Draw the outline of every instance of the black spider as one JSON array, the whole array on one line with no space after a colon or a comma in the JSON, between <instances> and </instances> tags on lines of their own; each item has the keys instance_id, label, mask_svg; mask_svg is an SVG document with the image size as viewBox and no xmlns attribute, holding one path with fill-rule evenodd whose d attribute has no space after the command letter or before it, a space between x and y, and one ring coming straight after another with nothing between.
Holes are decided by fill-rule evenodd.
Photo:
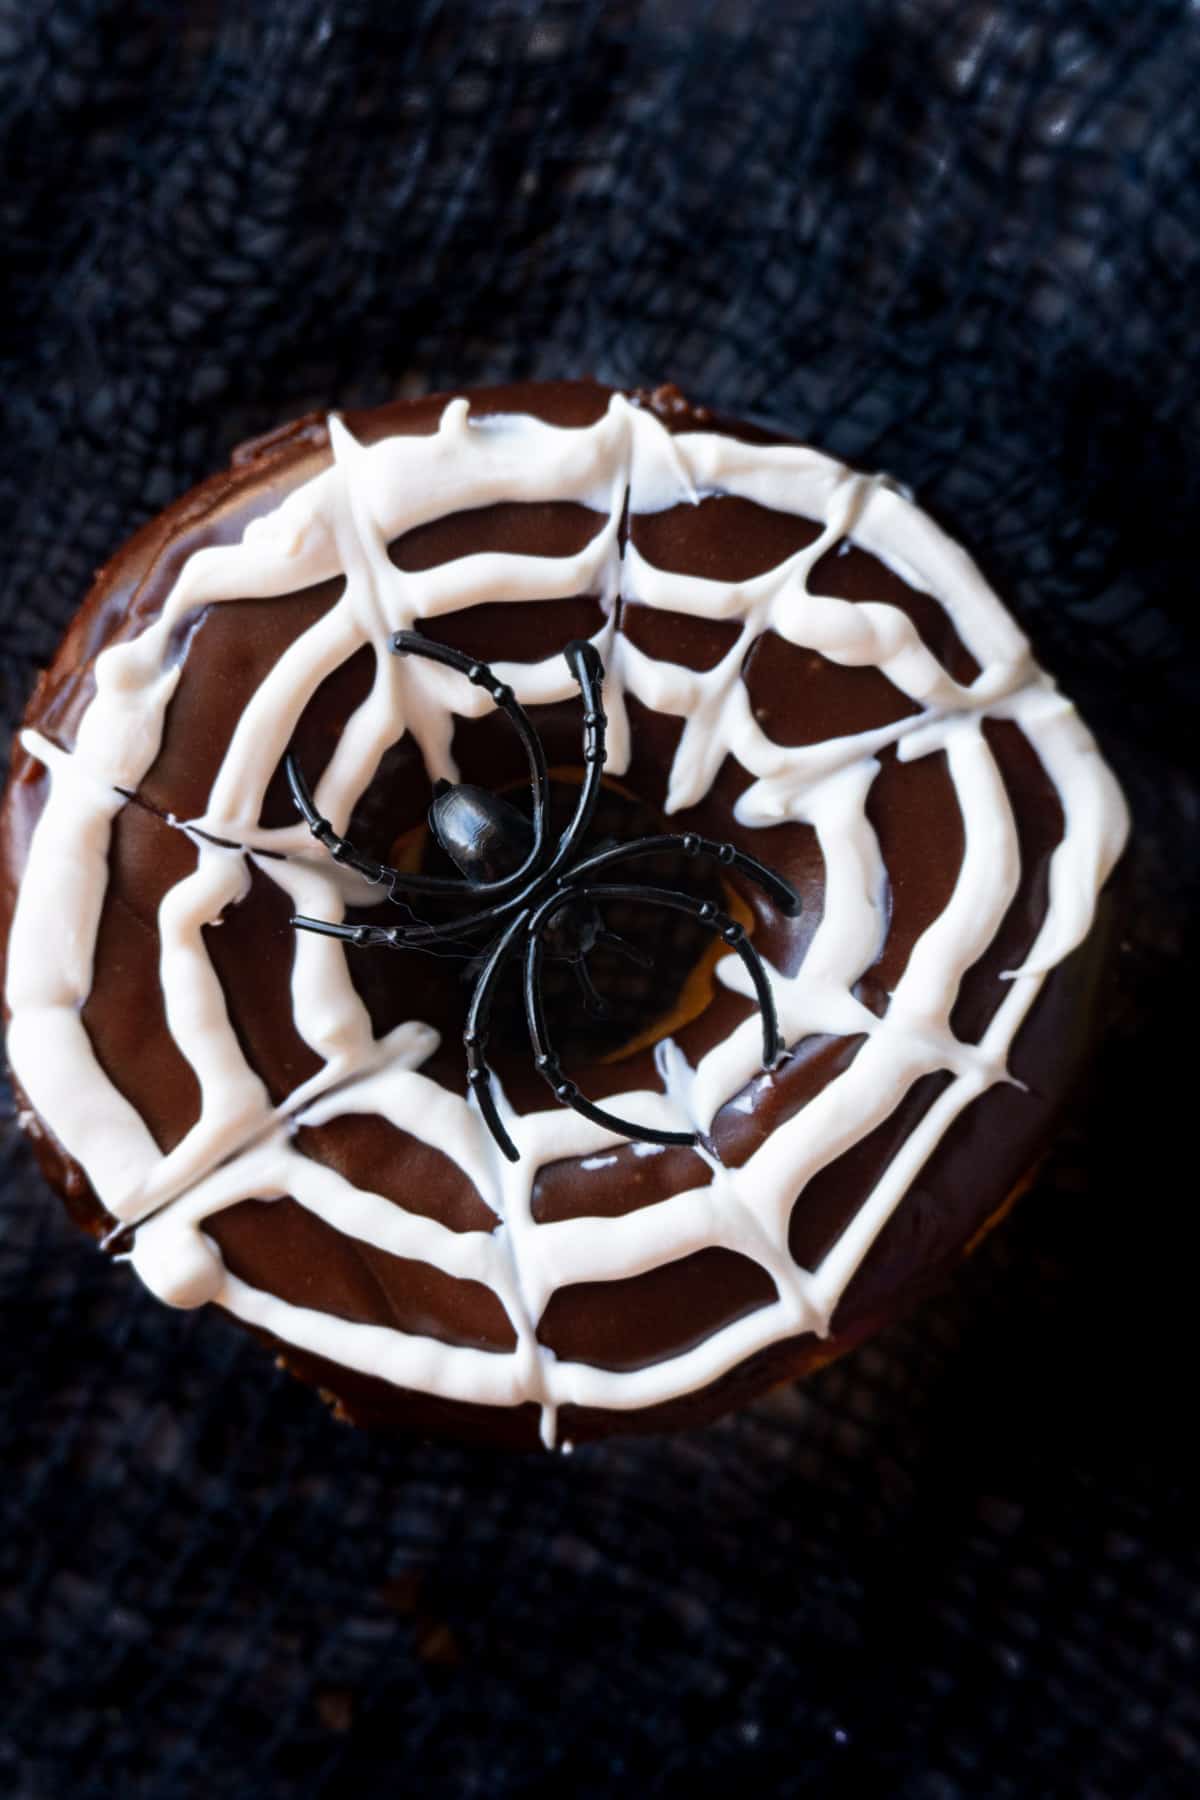
<instances>
[{"instance_id":1,"label":"black spider","mask_svg":"<svg viewBox=\"0 0 1200 1800\"><path fill-rule=\"evenodd\" d=\"M547 843L549 780L543 747L522 705L486 664L411 631L401 631L390 640L394 654L423 656L459 672L486 691L513 724L526 751L532 783L533 821L504 799L475 786L438 783L428 816L433 836L462 873L463 880L406 873L362 855L320 815L300 768L290 753L284 764L294 800L313 834L335 859L388 890L388 897L404 907L411 922L391 926L338 924L297 915L291 924L362 946L433 950L471 945L480 962L463 1035L470 1084L490 1131L506 1156L515 1162L519 1153L502 1124L493 1094L486 1052L491 1011L501 974L523 945L525 1013L536 1066L560 1102L621 1135L664 1145L693 1145L695 1135L634 1124L592 1104L565 1075L548 1037L541 985L545 949L573 964L589 1003L599 1002L586 968L586 955L600 941L641 957L606 928L598 908L608 901L644 901L679 911L705 926L737 952L750 974L762 1014L764 1068L775 1068L782 1053L777 1017L766 972L743 927L712 903L664 887L596 881L620 863L650 855L709 856L757 882L789 917L800 911L800 897L781 876L732 845L688 833L647 836L577 859L577 851L594 815L606 753L606 719L601 697L604 664L589 641L571 641L563 653L583 697L583 776L574 814L556 844ZM483 900L483 908L441 925L415 919L406 901L420 896L443 901ZM559 917L569 908L579 909L574 923Z\"/></svg>"}]
</instances>

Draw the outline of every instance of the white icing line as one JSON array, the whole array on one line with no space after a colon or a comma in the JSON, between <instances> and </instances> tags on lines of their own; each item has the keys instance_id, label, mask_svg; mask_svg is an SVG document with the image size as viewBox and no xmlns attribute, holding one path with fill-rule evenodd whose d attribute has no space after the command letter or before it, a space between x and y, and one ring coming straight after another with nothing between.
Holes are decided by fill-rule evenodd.
<instances>
[{"instance_id":1,"label":"white icing line","mask_svg":"<svg viewBox=\"0 0 1200 1800\"><path fill-rule=\"evenodd\" d=\"M31 842L25 876L16 901L9 940L6 994L10 1015L6 1042L9 1061L31 1103L72 1158L83 1165L102 1204L116 1217L126 1217L130 1197L162 1158L144 1119L103 1076L80 1014L92 986L92 960L107 884L112 821L126 800L78 757L69 756L33 731L21 734L23 748L42 762L52 776L45 806Z\"/></svg>"},{"instance_id":2,"label":"white icing line","mask_svg":"<svg viewBox=\"0 0 1200 1800\"><path fill-rule=\"evenodd\" d=\"M336 941L311 932L296 932L291 983L293 1020L300 1035L326 1062L349 1069L370 1066L374 1045L370 1016L351 979L347 957ZM344 911L339 883L330 879L327 869L319 870L301 860L266 859L255 855L254 865L286 893L294 913L340 921Z\"/></svg>"},{"instance_id":3,"label":"white icing line","mask_svg":"<svg viewBox=\"0 0 1200 1800\"><path fill-rule=\"evenodd\" d=\"M344 600L335 605L286 650L247 705L237 723L203 815L193 822L197 830L243 843L259 817L268 782L284 752L299 713L324 680L352 656L367 639Z\"/></svg>"},{"instance_id":4,"label":"white icing line","mask_svg":"<svg viewBox=\"0 0 1200 1800\"><path fill-rule=\"evenodd\" d=\"M9 956L10 1059L33 1104L118 1218L141 1220L131 1260L149 1287L176 1306L213 1301L289 1343L408 1388L493 1405L539 1404L548 1444L563 1403L630 1409L692 1391L783 1336L826 1329L847 1283L955 1116L1006 1073L1006 1055L1047 971L1082 940L1129 826L1122 797L1079 717L1030 659L1028 643L965 553L904 496L807 448L747 445L714 433L669 434L651 414L616 396L594 426L569 430L517 415L471 421L465 400L448 404L435 434L359 446L339 419L331 420L332 465L246 529L242 542L193 554L155 622L136 639L102 653L73 756L26 732L24 742L52 777L15 910ZM455 716L479 717L491 702L455 675L386 649L393 630L498 599L544 600L597 593L607 617L595 640L605 658L611 772L623 773L631 751L625 693L687 722L669 775L669 811L701 799L729 753L755 777L736 808L743 824L810 823L826 865L825 911L799 969L773 978L786 1040L821 1032L866 1039L852 1063L736 1170L710 1163L711 1183L622 1217L535 1225L529 1208L537 1169L564 1156L602 1157L619 1138L560 1108L507 1119L523 1155L516 1166L500 1158L475 1108L418 1073L437 1033L411 1020L377 1044L338 944L305 936L297 944L291 987L297 1030L324 1061L321 1072L275 1109L242 1056L201 933L245 892L249 851L283 852L253 860L299 910L334 919L369 892L315 850L303 826L259 827L263 791L310 695L364 644L375 653L375 679L325 771L310 771L321 807L342 830L387 747L412 731L431 775L454 773L449 747ZM243 597L284 595L341 576L342 593L278 661L244 711L196 828L242 845L237 851L198 842L198 869L167 895L160 910L161 978L169 1027L202 1086L202 1120L166 1157L100 1068L80 1019L105 892L111 820L153 764L179 671L164 662L173 632L200 607ZM514 1354L466 1350L292 1306L227 1274L203 1221L237 1200L287 1194L357 1240L490 1287L518 1336ZM623 1374L560 1361L536 1340L537 1323L552 1294L577 1281L624 1279L713 1245L753 1257L774 1279L778 1300L665 1362ZM944 752L964 821L964 857L950 902L917 942L882 1020L853 998L852 987L882 949L887 878L866 809L880 751L893 743L900 760ZM1051 860L1047 920L978 1047L958 1043L948 1024L962 975L993 939L1020 877L1015 820L980 722L987 716L1015 721L1037 752L1063 804L1064 835ZM923 710L880 730L795 748L775 744L753 716L740 671L747 647L766 629L844 666L875 667ZM492 1233L451 1233L298 1154L289 1133L353 1112L374 1112L452 1158L498 1218ZM823 522L816 542L750 582L718 583L659 569L617 538L622 511L651 512L725 492ZM913 1082L938 1070L952 1079L814 1273L796 1267L786 1249L791 1209L805 1182L891 1114ZM596 532L574 557L473 555L424 572L397 569L386 546L416 526L498 501L573 501L597 513ZM952 680L898 607L812 595L806 581L818 559L846 537L939 600L982 671L968 688ZM663 1091L613 1096L613 1107L645 1122L705 1124L758 1070L758 1025L751 1018L691 1070L671 1045L659 1046ZM709 672L654 661L612 630L616 598L743 625L736 646ZM558 655L533 665L496 665L526 704L569 697L574 687ZM746 992L741 962L725 957L719 978Z\"/></svg>"}]
</instances>

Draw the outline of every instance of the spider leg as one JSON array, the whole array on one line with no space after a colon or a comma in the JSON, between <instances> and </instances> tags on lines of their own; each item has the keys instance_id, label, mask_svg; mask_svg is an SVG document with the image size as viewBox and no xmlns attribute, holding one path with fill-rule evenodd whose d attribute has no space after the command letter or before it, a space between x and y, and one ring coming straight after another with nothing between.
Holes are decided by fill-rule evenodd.
<instances>
[{"instance_id":1,"label":"spider leg","mask_svg":"<svg viewBox=\"0 0 1200 1800\"><path fill-rule=\"evenodd\" d=\"M294 755L289 752L284 761L285 772L295 805L305 820L312 834L336 862L349 866L371 883L378 885L392 877L400 880L399 872L362 855L347 838L335 832L331 824L318 810L306 780Z\"/></svg>"},{"instance_id":2,"label":"spider leg","mask_svg":"<svg viewBox=\"0 0 1200 1800\"><path fill-rule=\"evenodd\" d=\"M605 944L624 956L636 966L649 971L654 965L654 960L650 955L638 949L618 934L602 926L596 933L596 942Z\"/></svg>"},{"instance_id":3,"label":"spider leg","mask_svg":"<svg viewBox=\"0 0 1200 1800\"><path fill-rule=\"evenodd\" d=\"M577 864L563 879L571 884L592 878L601 871L628 859L650 855L681 854L688 857L707 856L747 877L763 889L786 916L797 916L802 908L802 901L795 888L774 870L727 841L711 840L694 833L677 833L649 837L601 851Z\"/></svg>"},{"instance_id":4,"label":"spider leg","mask_svg":"<svg viewBox=\"0 0 1200 1800\"><path fill-rule=\"evenodd\" d=\"M608 1016L610 1009L596 988L584 956L579 956L571 959L571 965L582 994L586 1009L595 1016L602 1017Z\"/></svg>"},{"instance_id":5,"label":"spider leg","mask_svg":"<svg viewBox=\"0 0 1200 1800\"><path fill-rule=\"evenodd\" d=\"M586 1098L575 1083L566 1077L550 1040L541 993L541 977L544 952L542 938L544 927L558 909L580 897L575 890L559 890L541 905L528 923L524 967L524 985L526 1016L537 1069L559 1100L593 1122L626 1138L638 1139L668 1146L691 1146L696 1140L692 1132L670 1132L634 1123L595 1105Z\"/></svg>"},{"instance_id":6,"label":"spider leg","mask_svg":"<svg viewBox=\"0 0 1200 1800\"><path fill-rule=\"evenodd\" d=\"M528 922L528 910L515 915L490 952L474 987L463 1036L466 1053L469 1090L475 1095L485 1122L494 1139L507 1159L513 1162L519 1161L519 1152L501 1121L491 1082L491 1070L486 1055L491 1013L498 984L508 962L516 948L519 935Z\"/></svg>"},{"instance_id":7,"label":"spider leg","mask_svg":"<svg viewBox=\"0 0 1200 1800\"><path fill-rule=\"evenodd\" d=\"M288 922L291 926L318 934L334 937L357 947L383 947L416 951L426 954L464 961L479 961L479 947L459 940L443 937L435 931L423 932L416 928L337 924L303 915L293 915Z\"/></svg>"},{"instance_id":8,"label":"spider leg","mask_svg":"<svg viewBox=\"0 0 1200 1800\"><path fill-rule=\"evenodd\" d=\"M508 717L522 743L529 766L533 807L533 843L528 856L518 869L500 880L475 884L473 893L498 900L514 892L538 869L544 854L549 798L549 776L543 747L528 715L510 687L499 680L489 665L411 630L395 632L389 643L394 655L417 655L453 669L487 692L497 707ZM462 892L460 880L426 876L403 877L399 880L408 891L441 894Z\"/></svg>"},{"instance_id":9,"label":"spider leg","mask_svg":"<svg viewBox=\"0 0 1200 1800\"><path fill-rule=\"evenodd\" d=\"M293 915L288 922L293 927L341 940L359 947L376 947L383 946L394 948L406 947L404 929L396 927L391 928L364 924L350 925L322 920L303 915Z\"/></svg>"},{"instance_id":10,"label":"spider leg","mask_svg":"<svg viewBox=\"0 0 1200 1800\"><path fill-rule=\"evenodd\" d=\"M603 663L595 647L587 640L576 639L565 647L564 656L580 689L583 706L583 749L584 775L575 811L546 867L544 879L558 873L568 862L575 846L590 825L601 789L602 775L607 753L606 742L607 721L602 699Z\"/></svg>"},{"instance_id":11,"label":"spider leg","mask_svg":"<svg viewBox=\"0 0 1200 1800\"><path fill-rule=\"evenodd\" d=\"M302 771L291 752L285 759L285 770L295 803L313 835L336 861L352 868L373 885L387 884L389 898L408 913L413 922L387 937L349 940L358 943L387 943L394 947L432 948L438 941L450 944L489 920L490 912L477 914L468 919L437 926L415 919L399 894L410 886L423 891L431 887L446 897L479 892L458 880L436 881L431 878L411 877L389 865L378 863L361 855L346 838L334 832L329 822L319 812ZM316 929L323 923L315 920L307 928Z\"/></svg>"},{"instance_id":12,"label":"spider leg","mask_svg":"<svg viewBox=\"0 0 1200 1800\"><path fill-rule=\"evenodd\" d=\"M537 903L551 877L558 873L571 856L575 843L590 823L600 791L603 765L606 757L606 720L601 697L603 664L594 646L586 640L573 640L563 652L579 685L584 705L584 748L585 774L574 816L544 868L530 877L527 866L501 883L470 888L473 895L492 896L492 904L445 927L425 927L424 942L436 935L460 936L488 927L495 929L517 912ZM391 641L397 654L420 653L466 674L481 685L495 679L490 670L450 648L410 632L398 632ZM540 769L545 767L540 743L530 727L531 754L537 753ZM520 876L525 884L507 899L501 894ZM417 881L397 875L397 884L417 890ZM462 883L454 882L441 891L462 895Z\"/></svg>"}]
</instances>

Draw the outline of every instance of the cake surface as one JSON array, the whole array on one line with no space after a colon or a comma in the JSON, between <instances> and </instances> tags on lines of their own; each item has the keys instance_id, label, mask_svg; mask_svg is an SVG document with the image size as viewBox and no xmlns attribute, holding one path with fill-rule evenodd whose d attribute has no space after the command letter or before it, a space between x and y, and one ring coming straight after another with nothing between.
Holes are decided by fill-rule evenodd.
<instances>
[{"instance_id":1,"label":"cake surface","mask_svg":"<svg viewBox=\"0 0 1200 1800\"><path fill-rule=\"evenodd\" d=\"M30 703L2 816L9 1059L45 1166L76 1212L168 1304L217 1303L358 1418L517 1445L699 1422L856 1341L941 1279L1006 1203L1043 1151L1087 1046L1105 953L1103 888L1128 829L1123 801L1088 732L967 555L890 483L690 407L670 390L628 396L588 382L449 394L292 427L241 451L230 468L146 526L103 571ZM295 813L281 765L289 750L309 774L323 813L384 861L427 856L424 821L433 782L464 779L520 798L522 752L486 696L450 671L390 655L389 638L410 628L492 664L530 712L564 792L580 776L579 710L563 647L591 638L606 664L609 814L733 841L789 878L805 903L791 920L733 876L722 887L769 966L789 1060L763 1074L758 1020L737 958L698 958L618 1044L574 1038L570 1072L592 1098L647 1123L699 1131L695 1149L632 1144L553 1104L515 1037L493 1059L519 1163L503 1158L466 1093L461 1041L468 988L446 959L348 949L292 930L291 915L377 922L387 902L323 854Z\"/></svg>"}]
</instances>

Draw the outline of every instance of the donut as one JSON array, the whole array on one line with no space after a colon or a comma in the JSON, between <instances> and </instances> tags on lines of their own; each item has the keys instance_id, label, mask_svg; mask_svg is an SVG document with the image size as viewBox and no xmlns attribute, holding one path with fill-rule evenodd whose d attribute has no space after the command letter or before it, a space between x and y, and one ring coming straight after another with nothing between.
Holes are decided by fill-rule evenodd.
<instances>
[{"instance_id":1,"label":"donut","mask_svg":"<svg viewBox=\"0 0 1200 1800\"><path fill-rule=\"evenodd\" d=\"M467 390L302 420L236 451L230 466L150 521L102 570L28 704L0 817L7 1051L23 1123L71 1214L168 1306L217 1306L356 1423L520 1448L702 1424L858 1343L943 1283L1037 1168L1095 1039L1115 913L1111 876L1129 830L1123 798L1091 735L969 556L896 484L661 389L625 391L584 380ZM479 957L356 944L293 924L296 917L356 927L422 920L420 894L392 895L331 854L297 810L292 770L300 770L328 831L394 871L454 874L429 823L431 796L470 785L529 813L527 749L494 692L511 689L547 759L547 832L560 833L585 779L585 711L567 647L593 645L607 738L591 847L662 834L730 845L779 874L801 902L790 912L732 863L662 853L655 878L739 926L766 970L785 1055L763 1068L763 1021L747 962L692 919L625 895L596 911L619 944L590 938L585 979L613 1004L595 1019L580 1002L567 952L544 962L546 1005L574 1091L666 1143L615 1130L557 1102L531 1056L516 975L497 986L488 1085L514 1153L506 1156L469 1081L462 1039ZM397 633L431 651L397 656Z\"/></svg>"}]
</instances>

